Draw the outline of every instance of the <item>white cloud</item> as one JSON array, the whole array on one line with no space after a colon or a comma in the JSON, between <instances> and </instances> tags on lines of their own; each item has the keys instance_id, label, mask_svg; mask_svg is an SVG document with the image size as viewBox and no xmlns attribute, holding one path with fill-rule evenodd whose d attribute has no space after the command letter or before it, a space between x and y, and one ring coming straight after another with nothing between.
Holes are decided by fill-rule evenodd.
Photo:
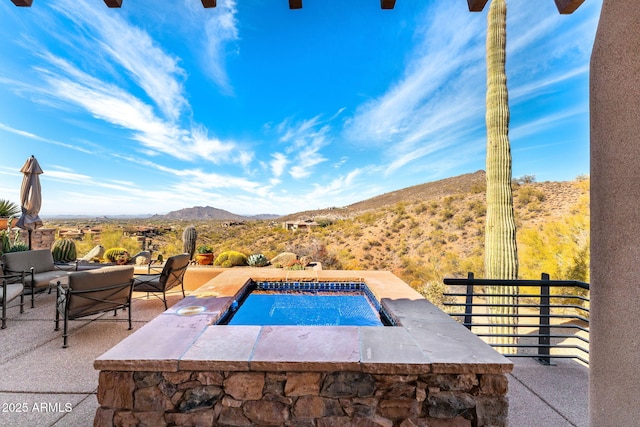
<instances>
[{"instance_id":1,"label":"white cloud","mask_svg":"<svg viewBox=\"0 0 640 427\"><path fill-rule=\"evenodd\" d=\"M239 39L236 18L237 8L235 0L220 0L215 11L205 24L205 30L206 38L205 42L206 60L204 66L205 71L221 89L225 94L233 94L233 89L225 69L225 59L227 51L227 45Z\"/></svg>"},{"instance_id":2,"label":"white cloud","mask_svg":"<svg viewBox=\"0 0 640 427\"><path fill-rule=\"evenodd\" d=\"M169 121L177 120L182 110L189 105L183 94L184 89L182 83L185 73L178 65L177 59L167 53L143 30L128 23L118 14L113 14L108 8L98 8L84 0L62 0L52 6L77 24L79 29L84 29L85 43L93 44L94 49L88 52L89 55L99 52L107 55L117 64L124 68L133 80L156 104Z\"/></svg>"},{"instance_id":3,"label":"white cloud","mask_svg":"<svg viewBox=\"0 0 640 427\"><path fill-rule=\"evenodd\" d=\"M35 140L62 147L68 149L70 149L89 154L90 154L94 151L80 147L76 146L78 145L69 144L44 138L30 132L14 128L5 124L0 123L0 129L20 136Z\"/></svg>"},{"instance_id":4,"label":"white cloud","mask_svg":"<svg viewBox=\"0 0 640 427\"><path fill-rule=\"evenodd\" d=\"M285 168L288 163L288 159L284 154L280 153L272 153L272 159L270 163L271 171L274 177L280 177L284 171Z\"/></svg>"}]
</instances>

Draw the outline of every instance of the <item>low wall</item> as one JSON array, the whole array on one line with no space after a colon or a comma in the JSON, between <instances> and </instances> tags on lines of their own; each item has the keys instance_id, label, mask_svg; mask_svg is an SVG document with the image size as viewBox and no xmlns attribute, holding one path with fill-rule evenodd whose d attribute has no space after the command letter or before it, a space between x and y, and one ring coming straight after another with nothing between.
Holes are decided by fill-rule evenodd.
<instances>
[{"instance_id":1,"label":"low wall","mask_svg":"<svg viewBox=\"0 0 640 427\"><path fill-rule=\"evenodd\" d=\"M128 372L101 371L98 393L99 408L94 421L95 426L153 425L248 426L281 426L285 425L329 427L361 425L382 426L507 426L507 377L502 374L460 374L386 375L357 372L247 372L214 371L196 372Z\"/></svg>"}]
</instances>

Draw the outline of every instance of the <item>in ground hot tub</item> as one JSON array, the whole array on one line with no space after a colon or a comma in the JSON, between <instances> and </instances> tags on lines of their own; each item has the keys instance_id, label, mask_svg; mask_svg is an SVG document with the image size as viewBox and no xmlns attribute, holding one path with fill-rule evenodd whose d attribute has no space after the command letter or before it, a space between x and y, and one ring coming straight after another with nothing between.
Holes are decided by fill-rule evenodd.
<instances>
[{"instance_id":1,"label":"in ground hot tub","mask_svg":"<svg viewBox=\"0 0 640 427\"><path fill-rule=\"evenodd\" d=\"M100 371L95 425L149 424L156 425L252 425L256 426L303 425L329 426L340 425L404 425L404 420L413 425L482 425L505 426L507 422L507 375L513 364L390 272L378 271L288 271L264 268L234 268L221 274L135 332L96 360L93 366ZM363 283L395 326L243 325L224 325L219 322L253 283L289 282L309 286L346 282Z\"/></svg>"}]
</instances>

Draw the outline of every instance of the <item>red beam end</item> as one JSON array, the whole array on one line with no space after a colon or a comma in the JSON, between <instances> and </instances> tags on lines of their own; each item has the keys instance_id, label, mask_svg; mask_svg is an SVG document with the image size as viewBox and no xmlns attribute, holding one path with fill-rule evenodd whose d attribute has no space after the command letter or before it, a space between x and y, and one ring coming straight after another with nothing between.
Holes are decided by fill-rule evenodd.
<instances>
[{"instance_id":1,"label":"red beam end","mask_svg":"<svg viewBox=\"0 0 640 427\"><path fill-rule=\"evenodd\" d=\"M474 12L481 12L484 8L488 0L467 0L468 2L469 11Z\"/></svg>"},{"instance_id":2,"label":"red beam end","mask_svg":"<svg viewBox=\"0 0 640 427\"><path fill-rule=\"evenodd\" d=\"M215 8L217 5L217 0L202 0L202 4L204 8Z\"/></svg>"},{"instance_id":3,"label":"red beam end","mask_svg":"<svg viewBox=\"0 0 640 427\"><path fill-rule=\"evenodd\" d=\"M577 8L581 6L584 0L555 0L556 5L560 14L570 14L574 12Z\"/></svg>"},{"instance_id":4,"label":"red beam end","mask_svg":"<svg viewBox=\"0 0 640 427\"><path fill-rule=\"evenodd\" d=\"M15 6L24 7L31 7L32 5L32 0L12 0L12 1Z\"/></svg>"},{"instance_id":5,"label":"red beam end","mask_svg":"<svg viewBox=\"0 0 640 427\"><path fill-rule=\"evenodd\" d=\"M289 0L289 8L292 9L301 9L302 7L302 0Z\"/></svg>"},{"instance_id":6,"label":"red beam end","mask_svg":"<svg viewBox=\"0 0 640 427\"><path fill-rule=\"evenodd\" d=\"M381 0L381 9L393 9L395 6L396 0Z\"/></svg>"},{"instance_id":7,"label":"red beam end","mask_svg":"<svg viewBox=\"0 0 640 427\"><path fill-rule=\"evenodd\" d=\"M104 0L104 3L110 8L120 8L122 5L122 0Z\"/></svg>"}]
</instances>

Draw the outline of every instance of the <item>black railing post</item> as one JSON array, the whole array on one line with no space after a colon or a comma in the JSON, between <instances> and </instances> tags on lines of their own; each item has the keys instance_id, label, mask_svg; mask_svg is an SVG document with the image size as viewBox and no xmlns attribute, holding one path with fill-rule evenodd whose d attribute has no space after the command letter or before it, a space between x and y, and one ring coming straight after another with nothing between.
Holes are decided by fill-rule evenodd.
<instances>
[{"instance_id":1,"label":"black railing post","mask_svg":"<svg viewBox=\"0 0 640 427\"><path fill-rule=\"evenodd\" d=\"M548 283L543 283L549 281L549 274L543 272L541 278L542 282L540 288L539 330L538 347L538 359L540 363L547 365L551 365L550 350L550 288Z\"/></svg>"},{"instance_id":2,"label":"black railing post","mask_svg":"<svg viewBox=\"0 0 640 427\"><path fill-rule=\"evenodd\" d=\"M465 315L464 320L464 324L470 331L472 328L472 321L473 301L474 287L473 283L474 275L472 272L468 272L468 276L467 278L469 282L467 284L466 294Z\"/></svg>"}]
</instances>

